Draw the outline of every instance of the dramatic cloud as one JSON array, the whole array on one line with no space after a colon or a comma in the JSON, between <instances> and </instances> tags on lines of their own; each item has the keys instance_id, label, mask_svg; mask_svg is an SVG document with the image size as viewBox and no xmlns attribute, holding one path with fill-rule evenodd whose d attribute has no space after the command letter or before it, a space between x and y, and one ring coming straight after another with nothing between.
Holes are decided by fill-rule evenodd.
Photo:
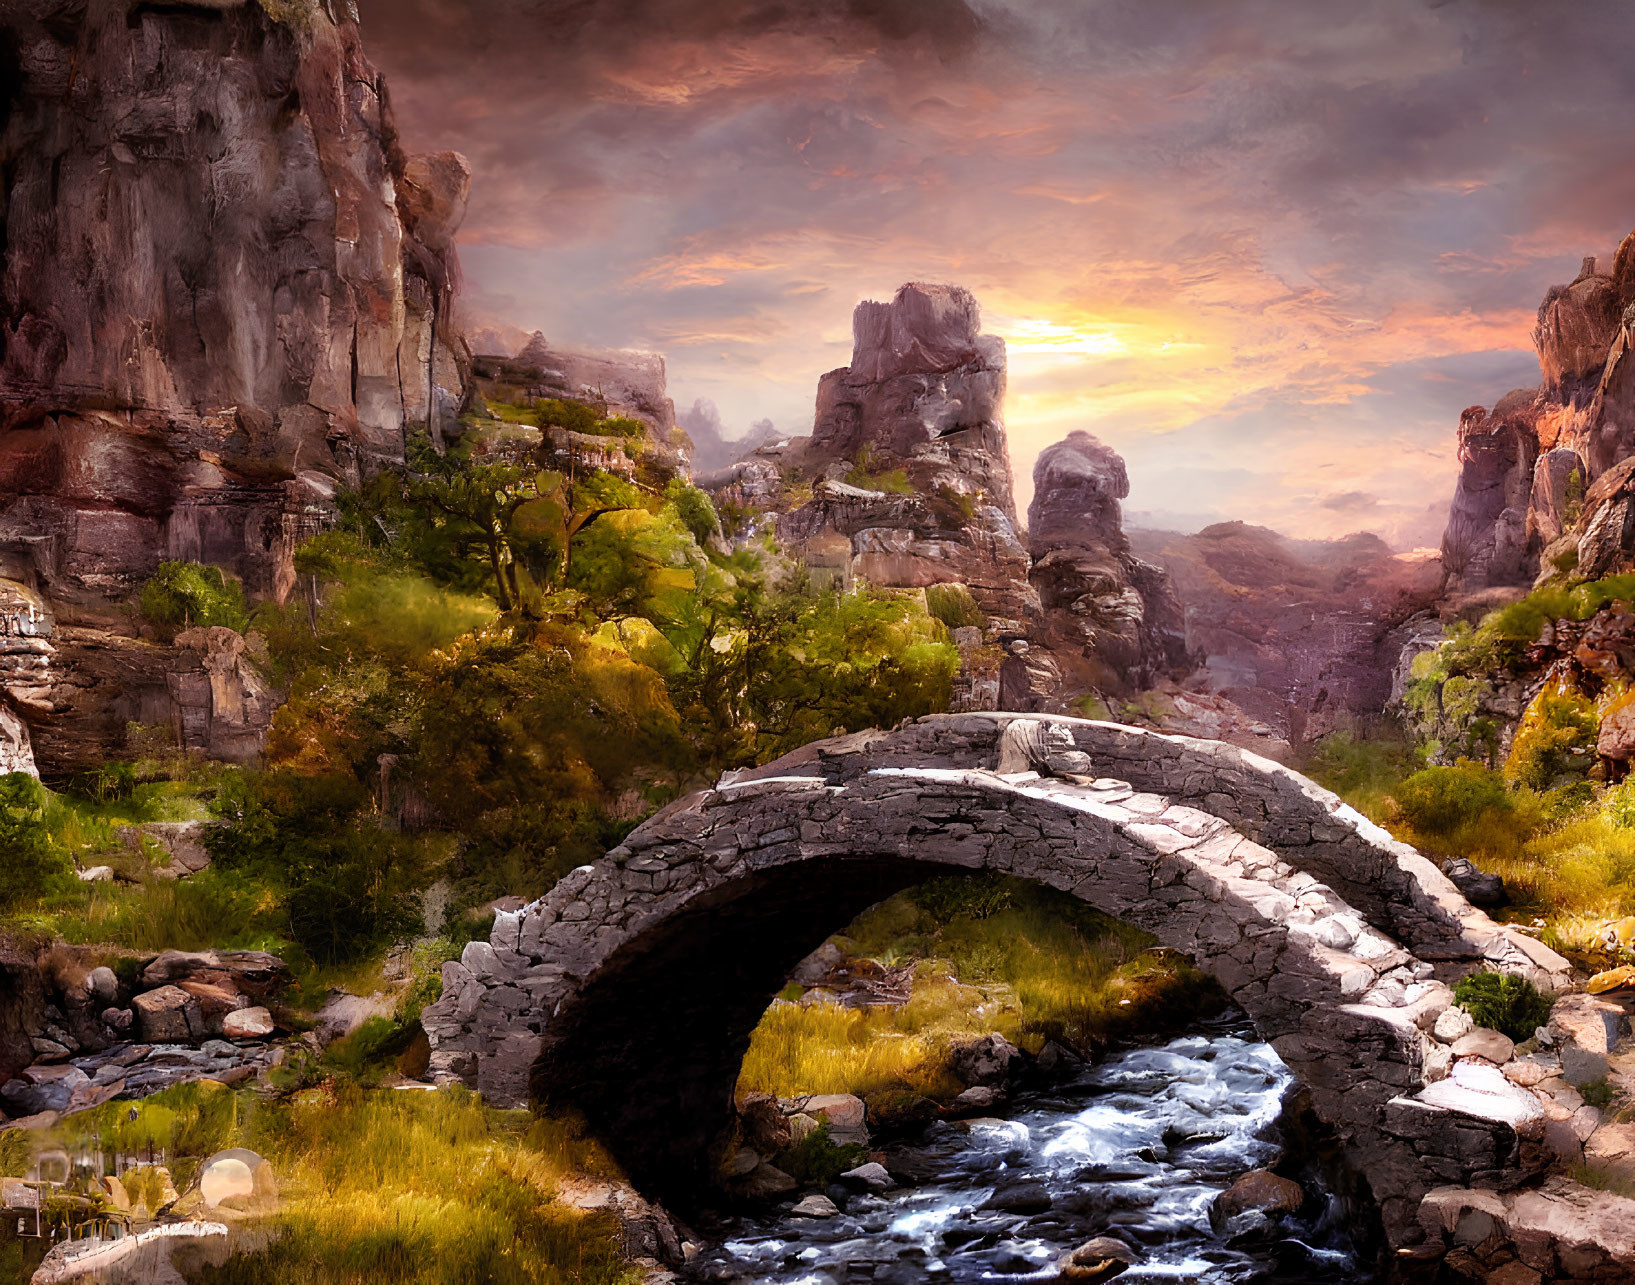
<instances>
[{"instance_id":1,"label":"dramatic cloud","mask_svg":"<svg viewBox=\"0 0 1635 1285\"><path fill-rule=\"evenodd\" d=\"M1090 428L1129 457L1133 507L1189 525L1240 515L1313 536L1370 528L1399 543L1421 543L1452 487L1457 410L1537 379L1527 340L1538 297L1635 225L1635 68L1621 46L1628 9L1616 0L1545 6L1518 0L1389 0L1348 7L1246 0L360 0L370 48L387 74L407 144L465 150L476 172L462 247L473 313L497 328L544 329L554 342L655 348L666 355L676 402L712 401L730 439L759 418L804 431L819 373L848 360L852 305L914 279L953 280L974 290L1012 353L1008 417L1022 504L1037 451L1074 428Z\"/></svg>"}]
</instances>

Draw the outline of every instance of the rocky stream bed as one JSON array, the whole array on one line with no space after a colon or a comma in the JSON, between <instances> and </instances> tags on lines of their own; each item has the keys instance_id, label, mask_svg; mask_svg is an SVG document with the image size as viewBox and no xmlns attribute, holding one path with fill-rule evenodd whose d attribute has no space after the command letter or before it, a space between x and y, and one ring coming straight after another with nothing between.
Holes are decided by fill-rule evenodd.
<instances>
[{"instance_id":1,"label":"rocky stream bed","mask_svg":"<svg viewBox=\"0 0 1635 1285\"><path fill-rule=\"evenodd\" d=\"M1164 1045L1122 1051L1054 1086L1016 1094L1003 1116L940 1122L879 1152L894 1185L870 1190L860 1182L829 1187L825 1199L810 1197L778 1215L730 1222L688 1269L689 1280L774 1285L1096 1279L1061 1273L1062 1258L1098 1235L1116 1237L1134 1252L1120 1279L1129 1282L1325 1282L1348 1285L1378 1280L1367 1227L1330 1186L1288 1110L1296 1086L1287 1068L1241 1017L1221 1020ZM1273 1168L1299 1182L1301 1196L1269 1175L1224 1196L1244 1174ZM1299 1209L1262 1209L1279 1200Z\"/></svg>"}]
</instances>

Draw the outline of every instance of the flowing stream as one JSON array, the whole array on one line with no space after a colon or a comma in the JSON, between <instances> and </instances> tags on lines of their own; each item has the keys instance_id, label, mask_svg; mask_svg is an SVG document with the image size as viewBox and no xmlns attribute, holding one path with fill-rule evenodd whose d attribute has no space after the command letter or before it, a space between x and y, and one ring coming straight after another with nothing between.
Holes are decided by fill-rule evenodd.
<instances>
[{"instance_id":1,"label":"flowing stream","mask_svg":"<svg viewBox=\"0 0 1635 1285\"><path fill-rule=\"evenodd\" d=\"M919 1181L877 1194L846 1194L840 1217L745 1219L729 1225L719 1243L691 1266L691 1279L789 1285L1056 1280L1056 1260L1093 1236L1114 1235L1135 1249L1139 1263L1117 1278L1126 1285L1165 1282L1361 1285L1378 1279L1348 1234L1340 1199L1324 1187L1314 1163L1296 1166L1308 1196L1302 1212L1277 1225L1250 1214L1218 1230L1210 1221L1211 1204L1240 1174L1276 1164L1284 1154L1283 1106L1294 1080L1280 1059L1241 1019L1220 1022L1168 1044L1116 1053L1066 1083L1014 1096L1004 1118L937 1123L893 1152L893 1168L910 1170Z\"/></svg>"}]
</instances>

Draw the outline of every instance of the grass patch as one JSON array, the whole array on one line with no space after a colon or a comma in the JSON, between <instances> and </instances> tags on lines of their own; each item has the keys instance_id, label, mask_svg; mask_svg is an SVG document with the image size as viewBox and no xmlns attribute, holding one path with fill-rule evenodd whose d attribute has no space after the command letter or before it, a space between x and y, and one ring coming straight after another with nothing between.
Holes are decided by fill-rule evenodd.
<instances>
[{"instance_id":1,"label":"grass patch","mask_svg":"<svg viewBox=\"0 0 1635 1285\"><path fill-rule=\"evenodd\" d=\"M1020 1046L1037 1050L1050 1038L1083 1049L1141 1034L1176 1029L1226 1002L1217 984L1174 953L1155 951L1155 938L1098 913L1066 894L1003 876L942 878L889 899L861 915L838 940L849 953L891 964L918 960L912 996L903 1007L861 1010L827 1006L774 1005L754 1033L739 1079L739 1092L769 1092L786 1098L804 1093L949 1097L963 1088L947 1069L950 1045L961 1037L997 1032Z\"/></svg>"},{"instance_id":2,"label":"grass patch","mask_svg":"<svg viewBox=\"0 0 1635 1285\"><path fill-rule=\"evenodd\" d=\"M617 1223L608 1215L583 1215L558 1199L560 1183L574 1174L618 1176L605 1154L572 1123L488 1108L475 1094L459 1090L430 1093L370 1091L336 1080L271 1103L208 1081L176 1087L135 1103L119 1102L68 1118L57 1135L70 1146L95 1144L127 1154L155 1154L185 1197L204 1159L223 1147L247 1146L271 1161L280 1187L280 1207L262 1222L265 1245L197 1278L219 1285L445 1285L477 1281L506 1285L626 1285L637 1277L622 1261Z\"/></svg>"}]
</instances>

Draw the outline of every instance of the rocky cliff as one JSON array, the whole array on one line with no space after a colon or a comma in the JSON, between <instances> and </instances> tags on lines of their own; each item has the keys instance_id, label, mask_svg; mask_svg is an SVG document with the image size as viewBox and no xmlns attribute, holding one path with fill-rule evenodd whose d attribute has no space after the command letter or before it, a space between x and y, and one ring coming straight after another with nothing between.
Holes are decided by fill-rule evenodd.
<instances>
[{"instance_id":1,"label":"rocky cliff","mask_svg":"<svg viewBox=\"0 0 1635 1285\"><path fill-rule=\"evenodd\" d=\"M1477 405L1464 411L1459 430L1460 473L1441 550L1450 588L1465 592L1530 583L1536 575L1575 567L1594 577L1629 563L1631 506L1625 479L1605 480L1635 449L1635 249L1633 232L1610 260L1587 257L1573 283L1550 288L1540 306L1533 340L1540 364L1541 386L1509 393L1489 410Z\"/></svg>"},{"instance_id":2,"label":"rocky cliff","mask_svg":"<svg viewBox=\"0 0 1635 1285\"><path fill-rule=\"evenodd\" d=\"M635 419L646 427L645 451L666 467L675 468L685 464L688 442L678 427L674 403L668 392L665 360L659 353L637 350L575 350L552 344L537 330L514 356L482 352L473 358L473 384L482 399L531 406L541 399L572 401L587 405L600 415Z\"/></svg>"},{"instance_id":3,"label":"rocky cliff","mask_svg":"<svg viewBox=\"0 0 1635 1285\"><path fill-rule=\"evenodd\" d=\"M1188 668L1184 615L1165 571L1134 556L1122 525L1121 501L1129 494L1129 483L1123 458L1090 434L1080 430L1042 452L1034 468L1034 497L1028 512L1028 534L1032 563L1028 578L1040 600L1040 621L1033 635L1059 657L1066 686L1080 692L1120 693L1145 689Z\"/></svg>"},{"instance_id":4,"label":"rocky cliff","mask_svg":"<svg viewBox=\"0 0 1635 1285\"><path fill-rule=\"evenodd\" d=\"M972 294L958 287L913 283L900 288L890 303L863 302L854 310L852 362L820 378L812 435L799 452L799 473L813 482L812 498L778 520L778 534L785 543L803 548L821 532L831 531L851 542L851 573L880 586L917 588L952 582L967 586L984 612L1015 624L1037 606L1027 580L1027 552L1017 534L1009 462L1001 414L1005 387L1004 341L980 331L980 311Z\"/></svg>"},{"instance_id":5,"label":"rocky cliff","mask_svg":"<svg viewBox=\"0 0 1635 1285\"><path fill-rule=\"evenodd\" d=\"M52 638L12 630L3 647L31 654L33 692L11 692L12 704L29 704L37 751L55 763L98 754L53 729L95 653L139 649L121 606L163 559L192 559L229 569L253 595L283 596L291 588L293 545L322 521L336 483L402 460L407 427L451 421L463 392L468 359L453 324L454 233L464 209L469 170L457 154L411 157L400 147L383 82L364 54L356 22L308 0L261 5L250 0L14 0L0 12L0 577L44 598L57 624ZM116 705L169 710L166 684L115 663Z\"/></svg>"}]
</instances>

